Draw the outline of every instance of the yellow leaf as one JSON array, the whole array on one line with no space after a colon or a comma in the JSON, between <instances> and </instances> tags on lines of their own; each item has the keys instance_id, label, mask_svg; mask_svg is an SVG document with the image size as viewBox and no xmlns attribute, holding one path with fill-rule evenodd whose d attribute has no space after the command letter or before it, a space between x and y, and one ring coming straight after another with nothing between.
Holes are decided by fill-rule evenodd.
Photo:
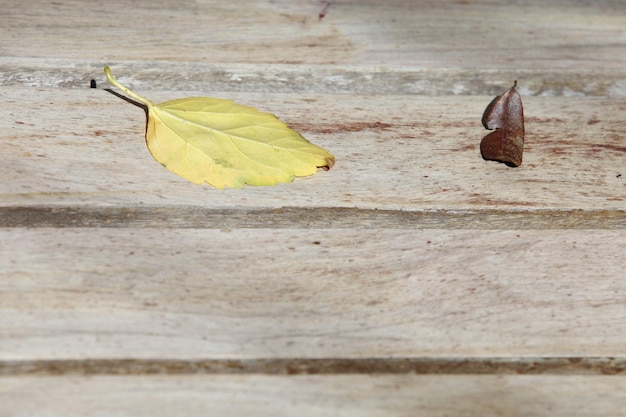
<instances>
[{"instance_id":1,"label":"yellow leaf","mask_svg":"<svg viewBox=\"0 0 626 417\"><path fill-rule=\"evenodd\" d=\"M204 97L195 97L173 100L156 105L119 84L112 75L108 66L104 70L109 82L149 109L146 140L150 152L157 161L174 173L196 184L206 183L221 189L227 187L241 188L245 185L274 185L280 182L291 182L296 177L312 175L320 168L329 169L335 164L334 156L324 149L309 142L270 113L261 112L251 107L239 105L230 100Z\"/></svg>"}]
</instances>

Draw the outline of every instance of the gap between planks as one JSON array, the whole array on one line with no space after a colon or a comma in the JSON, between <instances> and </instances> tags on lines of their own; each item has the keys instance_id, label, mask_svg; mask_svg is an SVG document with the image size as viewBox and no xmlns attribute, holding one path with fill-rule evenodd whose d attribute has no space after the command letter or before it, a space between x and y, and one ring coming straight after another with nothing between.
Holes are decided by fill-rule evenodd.
<instances>
[{"instance_id":1,"label":"gap between planks","mask_svg":"<svg viewBox=\"0 0 626 417\"><path fill-rule=\"evenodd\" d=\"M371 358L284 358L262 359L216 359L182 360L111 359L0 361L0 376L39 375L143 375L166 374L172 375L187 374L255 374L278 375L351 374L421 374L474 375L497 374L536 375L540 374L557 375L619 375L626 374L626 357L575 357L471 358Z\"/></svg>"},{"instance_id":2,"label":"gap between planks","mask_svg":"<svg viewBox=\"0 0 626 417\"><path fill-rule=\"evenodd\" d=\"M583 210L543 210L521 211L494 210L458 211L449 210L417 211L362 209L358 208L288 207L269 209L219 209L183 206L153 207L75 207L32 206L28 207L0 207L0 227L11 228L26 227L30 228L43 227L97 227L118 228L123 227L146 228L193 228L197 229L258 228L375 228L398 229L473 229L488 230L513 229L526 230L549 229L605 229L610 230L626 228L626 211L612 210L587 211Z\"/></svg>"}]
</instances>

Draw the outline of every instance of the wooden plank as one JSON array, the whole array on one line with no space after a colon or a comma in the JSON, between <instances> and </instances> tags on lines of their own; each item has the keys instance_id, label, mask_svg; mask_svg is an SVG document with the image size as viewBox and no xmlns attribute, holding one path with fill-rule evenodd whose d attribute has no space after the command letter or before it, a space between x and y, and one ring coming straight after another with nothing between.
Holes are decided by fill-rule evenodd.
<instances>
[{"instance_id":1,"label":"wooden plank","mask_svg":"<svg viewBox=\"0 0 626 417\"><path fill-rule=\"evenodd\" d=\"M9 360L128 358L197 359L380 357L605 357L625 355L626 307L623 302L626 286L623 277L626 230L477 230L291 229L31 229L3 229L0 241L0 284L3 294L0 300L0 359Z\"/></svg>"},{"instance_id":2,"label":"wooden plank","mask_svg":"<svg viewBox=\"0 0 626 417\"><path fill-rule=\"evenodd\" d=\"M95 5L78 0L21 2L5 0L0 8L0 159L0 415L312 415L349 415L621 416L626 405L626 316L624 280L626 233L624 158L626 151L626 17L620 2L571 0L514 2L389 0L189 2L112 0ZM278 187L220 191L187 183L158 165L144 148L144 113L103 91L102 67L110 64L121 81L156 101L201 94L229 98L272 112L337 156L334 169ZM479 121L486 104L516 79L525 104L527 136L524 164L517 170L481 160L477 147L486 132ZM87 88L93 78L101 89Z\"/></svg>"},{"instance_id":3,"label":"wooden plank","mask_svg":"<svg viewBox=\"0 0 626 417\"><path fill-rule=\"evenodd\" d=\"M18 57L44 56L53 58L127 60L169 60L173 61L314 64L350 64L379 66L414 65L430 68L610 68L623 69L626 62L625 16L620 5L612 1L562 1L547 3L540 1L494 3L488 0L451 3L432 0L416 3L412 0L327 2L306 1L296 2L286 0L267 2L252 0L229 3L214 1L189 2L139 1L129 6L127 1L117 0L95 5L75 0L60 2L4 0L2 16L3 38L2 55Z\"/></svg>"},{"instance_id":4,"label":"wooden plank","mask_svg":"<svg viewBox=\"0 0 626 417\"><path fill-rule=\"evenodd\" d=\"M622 416L626 405L626 377L588 376L458 376L420 375L370 376L364 375L302 376L137 376L45 377L0 377L0 411L16 417L36 415L41 416L103 415L116 416L170 416L175 415L294 416L449 416L521 417L526 416Z\"/></svg>"},{"instance_id":5,"label":"wooden plank","mask_svg":"<svg viewBox=\"0 0 626 417\"><path fill-rule=\"evenodd\" d=\"M527 130L524 163L520 168L512 169L497 163L483 161L478 150L480 141L487 132L480 123L482 112L491 97L355 96L318 95L231 93L229 97L277 114L313 142L325 147L335 154L338 162L332 170L276 187L250 187L240 190L221 191L188 183L165 169L153 160L144 144L145 117L143 111L103 91L90 89L77 90L8 87L3 90L0 111L7 116L0 121L3 140L0 144L0 155L5 162L0 168L0 205L4 207L42 205L188 205L218 208L239 207L273 208L287 206L310 207L349 207L414 210L507 208L513 210L548 209L623 210L626 186L624 167L626 140L625 101L619 98L524 97ZM156 102L192 94L153 91L148 95Z\"/></svg>"}]
</instances>

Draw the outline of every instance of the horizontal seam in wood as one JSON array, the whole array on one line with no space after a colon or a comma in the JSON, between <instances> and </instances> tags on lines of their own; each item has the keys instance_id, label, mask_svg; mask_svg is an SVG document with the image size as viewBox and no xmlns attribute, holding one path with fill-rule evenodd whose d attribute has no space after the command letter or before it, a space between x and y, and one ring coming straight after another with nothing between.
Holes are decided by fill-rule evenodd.
<instances>
[{"instance_id":1,"label":"horizontal seam in wood","mask_svg":"<svg viewBox=\"0 0 626 417\"><path fill-rule=\"evenodd\" d=\"M445 210L421 211L387 210L331 207L307 208L286 207L273 209L250 209L244 208L218 209L185 206L128 208L124 207L73 207L32 206L28 207L0 207L0 228L40 228L44 227L67 228L151 228L162 229L173 228L218 229L250 228L355 229L456 229L511 230L576 229L626 229L626 211L614 210L600 210L596 211L576 210L462 210L455 211Z\"/></svg>"},{"instance_id":2,"label":"horizontal seam in wood","mask_svg":"<svg viewBox=\"0 0 626 417\"><path fill-rule=\"evenodd\" d=\"M192 374L263 374L270 375L397 374L485 375L494 374L534 375L541 374L568 375L626 375L626 357L567 357L503 358L375 358L321 358L317 359L305 358L267 359L166 360L132 359L43 360L25 361L0 361L0 376L41 375L149 375L160 374L169 375Z\"/></svg>"}]
</instances>

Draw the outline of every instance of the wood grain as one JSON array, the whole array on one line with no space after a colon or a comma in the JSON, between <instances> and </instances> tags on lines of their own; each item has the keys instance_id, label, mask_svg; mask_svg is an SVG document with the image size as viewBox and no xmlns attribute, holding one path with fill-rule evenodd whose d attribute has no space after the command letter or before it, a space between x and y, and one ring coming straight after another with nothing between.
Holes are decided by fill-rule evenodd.
<instances>
[{"instance_id":1,"label":"wood grain","mask_svg":"<svg viewBox=\"0 0 626 417\"><path fill-rule=\"evenodd\" d=\"M1 286L5 295L2 299L2 359L147 358L385 357L623 356L626 308L623 302L626 286L622 278L626 231L594 230L503 230L481 231L469 230L231 229L3 229L2 233Z\"/></svg>"},{"instance_id":2,"label":"wood grain","mask_svg":"<svg viewBox=\"0 0 626 417\"><path fill-rule=\"evenodd\" d=\"M598 415L610 417L619 417L626 406L626 378L601 376L445 376L434 375L368 376L364 375L306 376L162 376L154 375L149 377L125 376L67 377L24 377L0 378L0 411L4 408L16 417L36 414L46 416L91 415L126 415L141 416L196 415L313 416L398 416L433 415L504 417L557 416L565 417Z\"/></svg>"},{"instance_id":3,"label":"wood grain","mask_svg":"<svg viewBox=\"0 0 626 417\"><path fill-rule=\"evenodd\" d=\"M324 5L315 1L297 1L284 0L269 2L248 0L231 3L208 1L175 3L166 0L129 2L122 0L112 0L96 5L75 0L51 3L43 1L25 3L15 0L3 0L4 32L1 55L20 57L44 56L52 58L126 60L148 61L153 60L202 62L288 63L293 65L344 64L381 66L414 65L435 69L460 67L469 68L614 68L623 70L626 59L624 39L626 22L622 3L607 0L591 3L569 0L546 3L540 0L495 4L490 1L454 2L394 0L383 2L373 0L332 2L324 18L318 16Z\"/></svg>"},{"instance_id":4,"label":"wood grain","mask_svg":"<svg viewBox=\"0 0 626 417\"><path fill-rule=\"evenodd\" d=\"M110 0L106 2L1 0L0 5L0 389L0 416L114 415L119 416L213 415L462 416L621 416L626 408L626 319L624 270L626 239L626 7L620 0L505 1L317 0L237 1ZM145 113L109 93L101 69L109 64L120 81L156 102L196 95L223 97L273 113L337 157L335 168L285 185L221 191L185 182L156 163L144 145ZM486 132L479 121L487 104L516 80L524 104L526 131L524 164L515 169L481 159L478 146Z\"/></svg>"},{"instance_id":5,"label":"wood grain","mask_svg":"<svg viewBox=\"0 0 626 417\"><path fill-rule=\"evenodd\" d=\"M337 162L333 170L277 187L248 187L224 192L187 183L155 162L144 145L145 116L142 110L123 101L104 91L84 90L34 89L6 87L0 107L8 116L0 121L5 140L0 145L0 154L7 163L0 167L0 174L7 180L0 185L0 206L55 205L197 205L216 207L350 207L413 210L453 209L462 210L485 208L623 210L625 206L626 182L623 176L626 151L626 122L623 117L626 103L623 99L595 98L524 97L527 130L524 164L516 169L481 159L478 146L486 131L480 124L480 116L491 97L343 96L340 102L333 95L267 94L230 94L236 101L272 111L310 140L334 153ZM156 102L182 96L165 92L152 92L149 97ZM61 91L65 102L57 102Z\"/></svg>"},{"instance_id":6,"label":"wood grain","mask_svg":"<svg viewBox=\"0 0 626 417\"><path fill-rule=\"evenodd\" d=\"M87 88L93 78L102 89L108 85L103 74L103 66L110 65L118 76L133 89L173 91L183 91L193 94L214 92L328 94L389 95L498 95L515 80L520 81L522 95L579 97L588 96L626 97L626 69L578 66L558 69L525 67L507 68L442 68L435 70L418 65L405 66L323 65L308 65L248 63L233 63L154 60L150 61L94 59L78 59L21 57L17 58L0 56L0 85L7 86L68 88Z\"/></svg>"}]
</instances>

